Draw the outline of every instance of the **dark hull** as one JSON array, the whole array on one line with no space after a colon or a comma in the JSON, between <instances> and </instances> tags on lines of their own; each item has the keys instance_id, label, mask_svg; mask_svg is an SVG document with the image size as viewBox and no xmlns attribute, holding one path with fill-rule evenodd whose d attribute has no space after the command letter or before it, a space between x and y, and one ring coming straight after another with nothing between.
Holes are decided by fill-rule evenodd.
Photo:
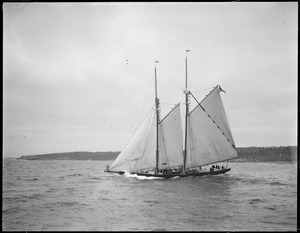
<instances>
[{"instance_id":1,"label":"dark hull","mask_svg":"<svg viewBox=\"0 0 300 233\"><path fill-rule=\"evenodd\" d=\"M230 168L225 168L223 169L219 169L211 171L203 172L196 172L178 173L162 174L158 174L140 173L130 173L133 175L135 174L141 176L150 177L167 178L180 177L199 176L203 176L216 175L223 174L230 171L232 169ZM123 171L113 171L105 170L105 172L110 173L117 173L120 175L124 175L125 172Z\"/></svg>"},{"instance_id":2,"label":"dark hull","mask_svg":"<svg viewBox=\"0 0 300 233\"><path fill-rule=\"evenodd\" d=\"M158 174L140 173L132 173L130 174L135 174L140 176L153 177L167 178L180 177L197 176L201 176L216 175L223 174L230 171L232 169L230 168L226 168L224 169L220 169L212 171L204 172L198 172L192 173L194 172L184 173L180 173L162 174Z\"/></svg>"},{"instance_id":3,"label":"dark hull","mask_svg":"<svg viewBox=\"0 0 300 233\"><path fill-rule=\"evenodd\" d=\"M126 172L122 171L116 171L104 170L104 172L109 173L119 173L117 174L122 175Z\"/></svg>"}]
</instances>

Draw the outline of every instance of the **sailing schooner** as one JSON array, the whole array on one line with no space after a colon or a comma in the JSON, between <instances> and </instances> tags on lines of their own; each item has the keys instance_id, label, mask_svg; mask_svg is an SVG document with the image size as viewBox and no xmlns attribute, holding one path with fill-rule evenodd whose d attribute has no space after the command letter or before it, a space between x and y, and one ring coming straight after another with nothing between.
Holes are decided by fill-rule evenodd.
<instances>
[{"instance_id":1,"label":"sailing schooner","mask_svg":"<svg viewBox=\"0 0 300 233\"><path fill-rule=\"evenodd\" d=\"M187 57L185 58L186 72L186 83L184 92L186 108L185 115L185 131L184 144L183 146L182 126L180 112L180 102L160 121L159 100L157 96L157 84L156 65L155 68L155 104L142 124L122 151L112 164L105 169L105 172L124 174L126 172L143 176L169 178L177 176L181 177L192 176L199 176L223 174L232 169L227 167L212 166L210 169L201 167L207 165L228 160L237 157L235 145L220 94L224 90L218 85L199 103L187 86ZM189 98L191 95L198 105L191 111L189 111Z\"/></svg>"}]
</instances>

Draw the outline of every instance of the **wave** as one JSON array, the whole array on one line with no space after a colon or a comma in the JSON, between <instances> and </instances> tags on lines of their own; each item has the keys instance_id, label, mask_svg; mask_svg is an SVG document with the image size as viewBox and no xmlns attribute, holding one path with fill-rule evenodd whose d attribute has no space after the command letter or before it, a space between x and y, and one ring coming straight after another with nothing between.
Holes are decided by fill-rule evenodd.
<instances>
[{"instance_id":1,"label":"wave","mask_svg":"<svg viewBox=\"0 0 300 233\"><path fill-rule=\"evenodd\" d=\"M280 222L274 221L259 221L262 223L272 224L279 225L285 225L283 226L288 225L289 227L290 223L291 222L282 222L278 221Z\"/></svg>"},{"instance_id":2,"label":"wave","mask_svg":"<svg viewBox=\"0 0 300 233\"><path fill-rule=\"evenodd\" d=\"M12 208L3 209L2 212L4 214L12 213L19 212L21 209L18 207L10 207Z\"/></svg>"},{"instance_id":3,"label":"wave","mask_svg":"<svg viewBox=\"0 0 300 233\"><path fill-rule=\"evenodd\" d=\"M167 231L167 230L163 228L160 228L152 230L153 231Z\"/></svg>"},{"instance_id":4,"label":"wave","mask_svg":"<svg viewBox=\"0 0 300 233\"><path fill-rule=\"evenodd\" d=\"M58 178L63 179L67 177L76 177L83 176L83 175L79 173L74 173L76 174L72 174L61 176Z\"/></svg>"},{"instance_id":5,"label":"wave","mask_svg":"<svg viewBox=\"0 0 300 233\"><path fill-rule=\"evenodd\" d=\"M263 203L266 202L258 198L255 199L251 199L249 200L249 204L259 203Z\"/></svg>"},{"instance_id":6,"label":"wave","mask_svg":"<svg viewBox=\"0 0 300 233\"><path fill-rule=\"evenodd\" d=\"M57 188L52 187L46 191L46 193L50 193L59 191L59 189Z\"/></svg>"},{"instance_id":7,"label":"wave","mask_svg":"<svg viewBox=\"0 0 300 233\"><path fill-rule=\"evenodd\" d=\"M34 199L35 200L40 199L45 196L41 194L35 194L37 193L33 194L27 197L29 199Z\"/></svg>"},{"instance_id":8,"label":"wave","mask_svg":"<svg viewBox=\"0 0 300 233\"><path fill-rule=\"evenodd\" d=\"M112 199L107 197L101 197L103 196L99 197L98 196L98 200L103 201L112 201Z\"/></svg>"},{"instance_id":9,"label":"wave","mask_svg":"<svg viewBox=\"0 0 300 233\"><path fill-rule=\"evenodd\" d=\"M154 200L145 200L142 202L146 203L155 204L160 204L161 202Z\"/></svg>"},{"instance_id":10,"label":"wave","mask_svg":"<svg viewBox=\"0 0 300 233\"><path fill-rule=\"evenodd\" d=\"M36 193L32 193L34 194L27 195L23 195L12 197L4 197L2 198L4 202L11 202L16 203L27 202L31 202L32 200L36 201L34 200L42 200L45 196L42 194Z\"/></svg>"},{"instance_id":11,"label":"wave","mask_svg":"<svg viewBox=\"0 0 300 233\"><path fill-rule=\"evenodd\" d=\"M276 208L270 207L264 207L264 209L275 210L276 210Z\"/></svg>"},{"instance_id":12,"label":"wave","mask_svg":"<svg viewBox=\"0 0 300 233\"><path fill-rule=\"evenodd\" d=\"M75 205L80 206L90 206L87 204L82 202L74 201L60 201L62 202L50 203L53 205L69 206L77 206Z\"/></svg>"},{"instance_id":13,"label":"wave","mask_svg":"<svg viewBox=\"0 0 300 233\"><path fill-rule=\"evenodd\" d=\"M228 176L229 180L230 180L233 182L241 183L246 184L260 184L264 185L279 186L283 186L290 185L279 181L274 181L274 179L270 180L270 178L260 178L253 176L249 175L237 176L230 175L232 176Z\"/></svg>"},{"instance_id":14,"label":"wave","mask_svg":"<svg viewBox=\"0 0 300 233\"><path fill-rule=\"evenodd\" d=\"M254 199L249 200L251 201L256 202L264 202L264 201L258 198Z\"/></svg>"},{"instance_id":15,"label":"wave","mask_svg":"<svg viewBox=\"0 0 300 233\"><path fill-rule=\"evenodd\" d=\"M18 186L13 182L2 182L4 183L4 187L14 186ZM13 191L14 191L14 190L13 189Z\"/></svg>"},{"instance_id":16,"label":"wave","mask_svg":"<svg viewBox=\"0 0 300 233\"><path fill-rule=\"evenodd\" d=\"M96 180L101 180L103 178L101 177L90 177L87 179Z\"/></svg>"},{"instance_id":17,"label":"wave","mask_svg":"<svg viewBox=\"0 0 300 233\"><path fill-rule=\"evenodd\" d=\"M75 173L75 174L66 175L67 177L74 176L83 176L83 175L79 173Z\"/></svg>"},{"instance_id":18,"label":"wave","mask_svg":"<svg viewBox=\"0 0 300 233\"><path fill-rule=\"evenodd\" d=\"M29 179L22 177L18 176L14 179L16 180L27 181L36 181L40 179L35 177L33 178L27 178Z\"/></svg>"},{"instance_id":19,"label":"wave","mask_svg":"<svg viewBox=\"0 0 300 233\"><path fill-rule=\"evenodd\" d=\"M28 179L28 181L35 181L40 179L37 178L31 178L33 179Z\"/></svg>"},{"instance_id":20,"label":"wave","mask_svg":"<svg viewBox=\"0 0 300 233\"><path fill-rule=\"evenodd\" d=\"M284 186L289 184L285 184L277 181L274 181L269 184L271 185L284 185Z\"/></svg>"}]
</instances>

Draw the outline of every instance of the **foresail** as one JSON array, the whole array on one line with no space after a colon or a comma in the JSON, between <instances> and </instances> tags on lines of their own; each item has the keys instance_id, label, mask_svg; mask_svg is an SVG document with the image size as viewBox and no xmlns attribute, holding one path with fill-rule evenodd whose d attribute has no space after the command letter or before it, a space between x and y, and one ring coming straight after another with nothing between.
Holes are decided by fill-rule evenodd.
<instances>
[{"instance_id":1,"label":"foresail","mask_svg":"<svg viewBox=\"0 0 300 233\"><path fill-rule=\"evenodd\" d=\"M134 167L136 163L137 159L143 155L148 138L149 133L153 127L153 123L155 119L155 111L151 110L151 111L140 127L123 150L111 165L109 169L114 169L119 168L116 170L121 169L127 171L131 171Z\"/></svg>"},{"instance_id":2,"label":"foresail","mask_svg":"<svg viewBox=\"0 0 300 233\"><path fill-rule=\"evenodd\" d=\"M188 116L188 135L187 158L187 162L186 167L192 167L214 163L237 157L234 142L226 115L219 92L220 92L218 86L200 103L204 110L198 105L194 109Z\"/></svg>"},{"instance_id":3,"label":"foresail","mask_svg":"<svg viewBox=\"0 0 300 233\"><path fill-rule=\"evenodd\" d=\"M161 122L160 121L159 128L160 133L159 136L159 169L168 168L178 166L183 164L183 157L182 150L183 146L182 129L180 111L180 104L177 104Z\"/></svg>"}]
</instances>

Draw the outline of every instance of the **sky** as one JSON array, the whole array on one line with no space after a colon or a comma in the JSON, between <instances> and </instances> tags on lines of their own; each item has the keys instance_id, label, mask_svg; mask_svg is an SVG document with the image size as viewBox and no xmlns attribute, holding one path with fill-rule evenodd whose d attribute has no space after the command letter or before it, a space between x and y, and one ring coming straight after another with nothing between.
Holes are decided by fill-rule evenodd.
<instances>
[{"instance_id":1,"label":"sky","mask_svg":"<svg viewBox=\"0 0 300 233\"><path fill-rule=\"evenodd\" d=\"M297 67L298 2L261 2L245 3L238 2L202 3L152 3L148 2L134 3L105 3L3 3L3 157L19 157L23 155L80 151L121 151L137 128L154 103L154 66L157 70L158 96L161 103L161 117L166 114L179 102L184 103L185 69L185 60L187 56L188 89L200 100L215 86L219 84L226 92L221 94L233 136L237 147L260 146L278 146L297 145L297 96L298 92Z\"/></svg>"}]
</instances>

